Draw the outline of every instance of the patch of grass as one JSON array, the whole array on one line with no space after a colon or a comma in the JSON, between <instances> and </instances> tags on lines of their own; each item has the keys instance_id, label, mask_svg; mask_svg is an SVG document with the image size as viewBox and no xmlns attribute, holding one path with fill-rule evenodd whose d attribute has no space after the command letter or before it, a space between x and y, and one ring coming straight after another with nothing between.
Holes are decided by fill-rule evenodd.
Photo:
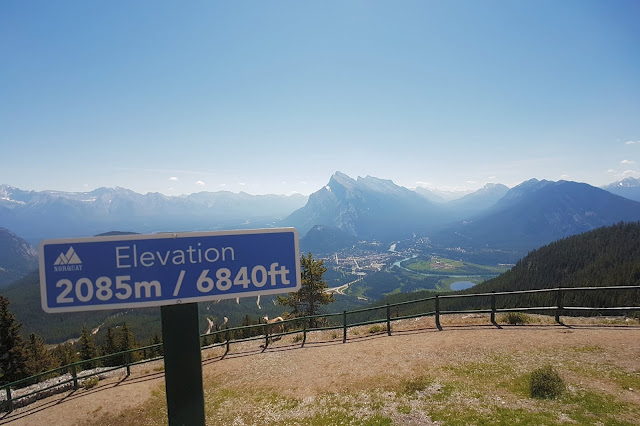
<instances>
[{"instance_id":1,"label":"patch of grass","mask_svg":"<svg viewBox=\"0 0 640 426\"><path fill-rule=\"evenodd\" d=\"M566 387L564 381L554 369L549 365L534 370L531 374L530 379L530 387L531 397L535 398L550 399L554 399L560 396L564 391Z\"/></svg>"},{"instance_id":2,"label":"patch of grass","mask_svg":"<svg viewBox=\"0 0 640 426\"><path fill-rule=\"evenodd\" d=\"M406 405L400 405L397 407L397 411L400 413L405 414L410 414L412 410L411 407L410 407Z\"/></svg>"},{"instance_id":3,"label":"patch of grass","mask_svg":"<svg viewBox=\"0 0 640 426\"><path fill-rule=\"evenodd\" d=\"M96 386L99 382L99 378L97 376L93 376L83 381L83 388L86 390L90 389Z\"/></svg>"},{"instance_id":4,"label":"patch of grass","mask_svg":"<svg viewBox=\"0 0 640 426\"><path fill-rule=\"evenodd\" d=\"M626 372L620 369L616 368L610 371L609 377L622 388L626 390L631 389L640 390L640 372Z\"/></svg>"},{"instance_id":5,"label":"patch of grass","mask_svg":"<svg viewBox=\"0 0 640 426\"><path fill-rule=\"evenodd\" d=\"M558 416L552 412L530 411L521 408L499 407L486 407L482 408L473 406L456 406L452 404L443 407L437 407L429 412L431 419L447 425L465 426L470 425L512 425L516 424L533 425L544 425L561 424L558 420Z\"/></svg>"},{"instance_id":6,"label":"patch of grass","mask_svg":"<svg viewBox=\"0 0 640 426\"><path fill-rule=\"evenodd\" d=\"M425 390L434 383L433 379L427 376L420 376L403 381L400 384L399 389L397 393L405 395L415 394L416 392L420 392Z\"/></svg>"},{"instance_id":7,"label":"patch of grass","mask_svg":"<svg viewBox=\"0 0 640 426\"><path fill-rule=\"evenodd\" d=\"M160 372L164 371L165 368L164 365L156 367L152 370L155 372Z\"/></svg>"},{"instance_id":8,"label":"patch of grass","mask_svg":"<svg viewBox=\"0 0 640 426\"><path fill-rule=\"evenodd\" d=\"M632 389L636 390L640 389L640 371L636 371L628 372L616 366L604 363L592 364L584 362L572 362L567 365L569 370L586 378L593 377L597 377L603 380L608 380L616 384L621 388L625 390Z\"/></svg>"},{"instance_id":9,"label":"patch of grass","mask_svg":"<svg viewBox=\"0 0 640 426\"><path fill-rule=\"evenodd\" d=\"M366 331L370 334L374 334L377 333L386 332L386 327L381 325L373 325Z\"/></svg>"},{"instance_id":10,"label":"patch of grass","mask_svg":"<svg viewBox=\"0 0 640 426\"><path fill-rule=\"evenodd\" d=\"M604 352L604 348L598 345L587 345L585 346L575 346L571 348L574 352L581 353L599 353Z\"/></svg>"},{"instance_id":11,"label":"patch of grass","mask_svg":"<svg viewBox=\"0 0 640 426\"><path fill-rule=\"evenodd\" d=\"M338 425L370 426L379 426L392 425L392 421L390 418L377 414L367 418L359 419L342 410L338 411L331 411L327 413L320 413L304 419L300 424L315 426Z\"/></svg>"},{"instance_id":12,"label":"patch of grass","mask_svg":"<svg viewBox=\"0 0 640 426\"><path fill-rule=\"evenodd\" d=\"M521 312L507 312L501 316L500 321L512 325L523 325L532 322L532 318L528 315Z\"/></svg>"},{"instance_id":13,"label":"patch of grass","mask_svg":"<svg viewBox=\"0 0 640 426\"><path fill-rule=\"evenodd\" d=\"M302 341L303 339L303 337L301 335L297 334L292 339L292 343L297 343Z\"/></svg>"},{"instance_id":14,"label":"patch of grass","mask_svg":"<svg viewBox=\"0 0 640 426\"><path fill-rule=\"evenodd\" d=\"M330 337L334 340L338 338L338 333L336 332L332 332Z\"/></svg>"}]
</instances>

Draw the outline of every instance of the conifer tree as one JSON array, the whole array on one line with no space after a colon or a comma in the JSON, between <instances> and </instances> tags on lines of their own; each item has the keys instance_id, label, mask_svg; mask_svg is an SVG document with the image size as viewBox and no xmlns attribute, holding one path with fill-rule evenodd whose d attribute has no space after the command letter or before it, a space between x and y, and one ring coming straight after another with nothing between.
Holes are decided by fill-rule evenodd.
<instances>
[{"instance_id":1,"label":"conifer tree","mask_svg":"<svg viewBox=\"0 0 640 426\"><path fill-rule=\"evenodd\" d=\"M93 335L89 332L85 326L83 326L80 338L78 342L80 347L79 350L80 360L89 360L98 357L98 352ZM92 362L83 363L82 366L87 369L96 368L96 361L90 361Z\"/></svg>"},{"instance_id":2,"label":"conifer tree","mask_svg":"<svg viewBox=\"0 0 640 426\"><path fill-rule=\"evenodd\" d=\"M111 327L107 327L107 332L105 337L105 341L101 348L102 355L106 355L111 354L118 352L118 346L116 340L116 336ZM119 364L119 359L115 359L118 357L111 357L103 359L103 364L106 366L114 366Z\"/></svg>"},{"instance_id":3,"label":"conifer tree","mask_svg":"<svg viewBox=\"0 0 640 426\"><path fill-rule=\"evenodd\" d=\"M15 318L13 314L9 309L9 300L0 295L0 383L9 383L29 376L28 358L28 354L23 340L19 333L21 325Z\"/></svg>"},{"instance_id":4,"label":"conifer tree","mask_svg":"<svg viewBox=\"0 0 640 426\"><path fill-rule=\"evenodd\" d=\"M159 346L154 349L152 349L152 356L162 356L163 354L163 350L162 341L160 337L157 332L156 332L151 340L151 345L156 345L160 344L160 346Z\"/></svg>"},{"instance_id":5,"label":"conifer tree","mask_svg":"<svg viewBox=\"0 0 640 426\"><path fill-rule=\"evenodd\" d=\"M38 335L31 333L29 339L27 346L28 360L29 373L33 375L56 368L56 362L52 353L47 350L42 339Z\"/></svg>"},{"instance_id":6,"label":"conifer tree","mask_svg":"<svg viewBox=\"0 0 640 426\"><path fill-rule=\"evenodd\" d=\"M136 347L134 336L130 329L125 322L120 329L119 337L118 342L118 351L126 351L132 349ZM130 363L137 360L134 352L128 354Z\"/></svg>"},{"instance_id":7,"label":"conifer tree","mask_svg":"<svg viewBox=\"0 0 640 426\"><path fill-rule=\"evenodd\" d=\"M66 343L57 345L52 351L52 355L57 365L64 366L72 363L77 361L77 357L75 347L70 343Z\"/></svg>"},{"instance_id":8,"label":"conifer tree","mask_svg":"<svg viewBox=\"0 0 640 426\"><path fill-rule=\"evenodd\" d=\"M292 316L312 316L319 313L319 307L335 301L333 294L328 294L324 292L328 287L325 281L323 281L323 274L328 270L324 266L322 260L314 260L310 252L307 256L301 256L301 286L300 290L294 293L289 293L288 296L278 296L278 303L293 308ZM316 321L314 318L311 322L312 327L316 327Z\"/></svg>"}]
</instances>

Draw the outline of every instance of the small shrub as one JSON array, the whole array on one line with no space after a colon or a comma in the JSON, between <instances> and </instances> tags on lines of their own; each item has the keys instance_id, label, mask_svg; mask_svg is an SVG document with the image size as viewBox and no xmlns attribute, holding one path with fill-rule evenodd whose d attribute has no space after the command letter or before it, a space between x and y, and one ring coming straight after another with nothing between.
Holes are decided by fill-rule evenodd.
<instances>
[{"instance_id":1,"label":"small shrub","mask_svg":"<svg viewBox=\"0 0 640 426\"><path fill-rule=\"evenodd\" d=\"M549 365L537 369L532 372L530 380L530 387L531 397L538 398L553 399L561 395L565 388L565 384L563 380L553 368Z\"/></svg>"},{"instance_id":2,"label":"small shrub","mask_svg":"<svg viewBox=\"0 0 640 426\"><path fill-rule=\"evenodd\" d=\"M331 335L331 339L337 339L338 337L338 336L337 332L332 332Z\"/></svg>"},{"instance_id":3,"label":"small shrub","mask_svg":"<svg viewBox=\"0 0 640 426\"><path fill-rule=\"evenodd\" d=\"M93 376L83 381L83 388L86 390L90 389L94 387L98 384L99 380L100 379L96 376Z\"/></svg>"},{"instance_id":4,"label":"small shrub","mask_svg":"<svg viewBox=\"0 0 640 426\"><path fill-rule=\"evenodd\" d=\"M359 330L354 330L353 333L353 335L358 335L360 334Z\"/></svg>"},{"instance_id":5,"label":"small shrub","mask_svg":"<svg viewBox=\"0 0 640 426\"><path fill-rule=\"evenodd\" d=\"M400 394L414 394L425 390L434 382L431 378L424 376L419 376L405 381L401 383L400 388Z\"/></svg>"},{"instance_id":6,"label":"small shrub","mask_svg":"<svg viewBox=\"0 0 640 426\"><path fill-rule=\"evenodd\" d=\"M529 315L519 312L508 312L502 316L502 322L513 325L523 325L531 322L531 318Z\"/></svg>"},{"instance_id":7,"label":"small shrub","mask_svg":"<svg viewBox=\"0 0 640 426\"><path fill-rule=\"evenodd\" d=\"M368 333L373 334L382 332L386 331L386 327L379 325L373 325L368 329Z\"/></svg>"},{"instance_id":8,"label":"small shrub","mask_svg":"<svg viewBox=\"0 0 640 426\"><path fill-rule=\"evenodd\" d=\"M410 406L402 405L401 405L397 407L397 411L400 413L407 415L411 413L411 411L412 411Z\"/></svg>"},{"instance_id":9,"label":"small shrub","mask_svg":"<svg viewBox=\"0 0 640 426\"><path fill-rule=\"evenodd\" d=\"M296 343L302 341L303 337L299 335L295 335L292 340L293 343Z\"/></svg>"}]
</instances>

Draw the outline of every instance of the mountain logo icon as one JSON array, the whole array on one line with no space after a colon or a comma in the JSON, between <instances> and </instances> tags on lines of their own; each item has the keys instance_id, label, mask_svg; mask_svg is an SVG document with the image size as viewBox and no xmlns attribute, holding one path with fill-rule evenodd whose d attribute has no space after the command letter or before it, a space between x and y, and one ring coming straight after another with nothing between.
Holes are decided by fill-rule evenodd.
<instances>
[{"instance_id":1,"label":"mountain logo icon","mask_svg":"<svg viewBox=\"0 0 640 426\"><path fill-rule=\"evenodd\" d=\"M64 252L59 255L54 264L55 266L68 265L80 265L83 263L71 245L65 255Z\"/></svg>"}]
</instances>

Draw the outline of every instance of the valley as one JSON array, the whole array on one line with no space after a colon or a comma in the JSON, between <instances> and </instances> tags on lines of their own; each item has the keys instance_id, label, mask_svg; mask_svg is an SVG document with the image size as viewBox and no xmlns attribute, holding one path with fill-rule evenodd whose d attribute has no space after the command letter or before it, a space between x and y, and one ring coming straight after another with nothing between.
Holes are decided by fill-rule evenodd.
<instances>
[{"instance_id":1,"label":"valley","mask_svg":"<svg viewBox=\"0 0 640 426\"><path fill-rule=\"evenodd\" d=\"M472 263L461 259L457 260L443 257L435 252L451 255L457 252L452 248L438 249L429 244L429 239L417 237L390 244L385 251L386 244L362 241L353 247L321 258L329 271L327 281L330 287L328 291L343 295L350 295L365 300L373 300L385 295L421 290L452 291L451 284L458 282L470 282L474 285L495 277L506 271L513 265L498 262L502 258L496 257L491 266ZM380 279L388 279L392 276L391 282L397 283L396 287L387 285L383 293L378 290Z\"/></svg>"}]
</instances>

